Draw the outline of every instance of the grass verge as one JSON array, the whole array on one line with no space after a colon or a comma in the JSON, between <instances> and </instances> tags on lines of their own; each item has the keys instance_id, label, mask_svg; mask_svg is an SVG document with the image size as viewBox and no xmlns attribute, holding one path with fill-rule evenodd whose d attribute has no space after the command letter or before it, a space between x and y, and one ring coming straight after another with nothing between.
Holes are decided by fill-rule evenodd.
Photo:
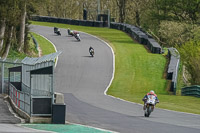
<instances>
[{"instance_id":1,"label":"grass verge","mask_svg":"<svg viewBox=\"0 0 200 133\"><path fill-rule=\"evenodd\" d=\"M42 55L46 55L56 52L52 44L47 40L41 36L33 32L31 32L31 33L37 41L38 44L41 50L42 54Z\"/></svg>"},{"instance_id":2,"label":"grass verge","mask_svg":"<svg viewBox=\"0 0 200 133\"><path fill-rule=\"evenodd\" d=\"M177 111L193 113L200 114L200 99L193 97L179 96L169 95L166 89L168 85L168 81L163 77L166 63L165 57L161 55L149 53L144 47L144 46L133 42L133 41L128 35L121 31L113 29L104 28L88 27L71 25L63 24L42 22L38 22L32 21L32 24L36 25L40 25L53 27L55 26L61 28L69 28L75 30L82 31L99 37L103 39L109 43L112 47L114 51L115 55L115 77L110 88L107 93L114 96L130 101L138 103L142 103L141 99L142 99L145 94L150 90L154 90L158 95L159 101L160 99L160 104L158 104L158 107Z\"/></svg>"}]
</instances>

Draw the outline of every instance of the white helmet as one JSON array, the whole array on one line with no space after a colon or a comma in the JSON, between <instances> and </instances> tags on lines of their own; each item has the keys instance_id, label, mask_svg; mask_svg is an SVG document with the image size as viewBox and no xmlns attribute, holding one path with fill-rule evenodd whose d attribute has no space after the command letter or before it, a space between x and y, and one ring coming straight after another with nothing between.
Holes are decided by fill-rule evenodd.
<instances>
[{"instance_id":1,"label":"white helmet","mask_svg":"<svg viewBox=\"0 0 200 133\"><path fill-rule=\"evenodd\" d=\"M155 93L152 89L150 92L151 95L154 95Z\"/></svg>"}]
</instances>

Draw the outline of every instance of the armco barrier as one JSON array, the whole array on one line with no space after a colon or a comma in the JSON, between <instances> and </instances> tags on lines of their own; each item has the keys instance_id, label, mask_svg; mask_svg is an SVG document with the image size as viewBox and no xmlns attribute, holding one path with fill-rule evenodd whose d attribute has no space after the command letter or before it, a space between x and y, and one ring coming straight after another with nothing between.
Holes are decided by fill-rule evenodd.
<instances>
[{"instance_id":1,"label":"armco barrier","mask_svg":"<svg viewBox=\"0 0 200 133\"><path fill-rule=\"evenodd\" d=\"M94 27L103 27L103 22L101 21L95 21L94 23Z\"/></svg>"},{"instance_id":2,"label":"armco barrier","mask_svg":"<svg viewBox=\"0 0 200 133\"><path fill-rule=\"evenodd\" d=\"M71 20L71 24L75 25L79 25L79 20Z\"/></svg>"},{"instance_id":3,"label":"armco barrier","mask_svg":"<svg viewBox=\"0 0 200 133\"><path fill-rule=\"evenodd\" d=\"M61 23L70 24L71 20L70 19L66 19L60 18L58 19L58 23Z\"/></svg>"},{"instance_id":4,"label":"armco barrier","mask_svg":"<svg viewBox=\"0 0 200 133\"><path fill-rule=\"evenodd\" d=\"M66 24L77 25L86 26L99 27L103 27L108 25L106 24L105 24L101 21L90 21L80 20L76 20L64 18L51 17L47 16L41 16L33 15L32 17L31 15L31 20L36 21L46 22L61 23Z\"/></svg>"},{"instance_id":5,"label":"armco barrier","mask_svg":"<svg viewBox=\"0 0 200 133\"><path fill-rule=\"evenodd\" d=\"M147 45L149 49L150 49L152 53L161 53L161 46L152 38L148 38L148 40Z\"/></svg>"},{"instance_id":6,"label":"armco barrier","mask_svg":"<svg viewBox=\"0 0 200 133\"><path fill-rule=\"evenodd\" d=\"M94 25L94 21L86 21L86 26L89 26L93 27Z\"/></svg>"},{"instance_id":7,"label":"armco barrier","mask_svg":"<svg viewBox=\"0 0 200 133\"><path fill-rule=\"evenodd\" d=\"M191 96L200 97L200 86L196 85L193 86L182 88L181 93L181 95L186 96Z\"/></svg>"},{"instance_id":8,"label":"armco barrier","mask_svg":"<svg viewBox=\"0 0 200 133\"><path fill-rule=\"evenodd\" d=\"M119 26L120 23L113 22L110 24L110 28L115 29L116 29L120 30L120 24Z\"/></svg>"},{"instance_id":9,"label":"armco barrier","mask_svg":"<svg viewBox=\"0 0 200 133\"><path fill-rule=\"evenodd\" d=\"M168 56L170 60L168 67L167 74L167 79L172 80L171 87L170 86L170 91L171 91L175 92L173 93L176 94L176 88L178 73L180 60L180 56L178 51L174 48L169 48L168 51Z\"/></svg>"},{"instance_id":10,"label":"armco barrier","mask_svg":"<svg viewBox=\"0 0 200 133\"><path fill-rule=\"evenodd\" d=\"M79 25L86 26L87 26L87 21L85 20L79 20Z\"/></svg>"},{"instance_id":11,"label":"armco barrier","mask_svg":"<svg viewBox=\"0 0 200 133\"><path fill-rule=\"evenodd\" d=\"M34 43L37 50L38 51L39 51L38 44L37 40L36 40L32 34L31 35L32 39Z\"/></svg>"},{"instance_id":12,"label":"armco barrier","mask_svg":"<svg viewBox=\"0 0 200 133\"><path fill-rule=\"evenodd\" d=\"M162 49L160 45L150 36L141 29L137 27L132 25L119 23L115 23L111 22L110 26L111 28L121 30L127 33L133 38L140 43L148 46L148 47L152 53L156 53L158 54L162 53Z\"/></svg>"}]
</instances>

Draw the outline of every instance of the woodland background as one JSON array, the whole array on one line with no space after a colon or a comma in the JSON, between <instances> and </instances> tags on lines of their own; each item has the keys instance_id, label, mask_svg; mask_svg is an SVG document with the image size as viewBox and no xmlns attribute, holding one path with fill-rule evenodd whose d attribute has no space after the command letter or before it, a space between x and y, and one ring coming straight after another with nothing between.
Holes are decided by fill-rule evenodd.
<instances>
[{"instance_id":1,"label":"woodland background","mask_svg":"<svg viewBox=\"0 0 200 133\"><path fill-rule=\"evenodd\" d=\"M117 22L130 24L135 25L141 28L149 33L159 42L162 47L176 47L181 55L181 60L186 69L189 74L189 82L192 84L200 84L200 14L200 0L100 0L100 7L101 11L109 9L111 18ZM31 56L33 53L29 43L30 38L28 26L29 24L29 19L31 15L53 16L56 17L76 19L83 19L83 8L90 12L90 19L96 20L95 15L97 11L97 0L0 0L0 54L1 58L7 58L9 52L13 51L23 53L26 55Z\"/></svg>"}]
</instances>

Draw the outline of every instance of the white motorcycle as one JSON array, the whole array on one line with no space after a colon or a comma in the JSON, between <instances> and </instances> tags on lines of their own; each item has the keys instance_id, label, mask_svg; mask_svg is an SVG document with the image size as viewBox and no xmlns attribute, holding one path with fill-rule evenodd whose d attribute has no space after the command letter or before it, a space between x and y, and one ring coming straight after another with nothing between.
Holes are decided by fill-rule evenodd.
<instances>
[{"instance_id":1,"label":"white motorcycle","mask_svg":"<svg viewBox=\"0 0 200 133\"><path fill-rule=\"evenodd\" d=\"M78 33L76 34L74 34L74 37L78 40L76 41L81 41L80 34Z\"/></svg>"},{"instance_id":2,"label":"white motorcycle","mask_svg":"<svg viewBox=\"0 0 200 133\"><path fill-rule=\"evenodd\" d=\"M149 95L147 96L148 98L146 100L144 114L145 117L149 117L151 113L152 111L153 113L154 108L156 104L156 103L160 103L155 99L157 98L153 95Z\"/></svg>"}]
</instances>

